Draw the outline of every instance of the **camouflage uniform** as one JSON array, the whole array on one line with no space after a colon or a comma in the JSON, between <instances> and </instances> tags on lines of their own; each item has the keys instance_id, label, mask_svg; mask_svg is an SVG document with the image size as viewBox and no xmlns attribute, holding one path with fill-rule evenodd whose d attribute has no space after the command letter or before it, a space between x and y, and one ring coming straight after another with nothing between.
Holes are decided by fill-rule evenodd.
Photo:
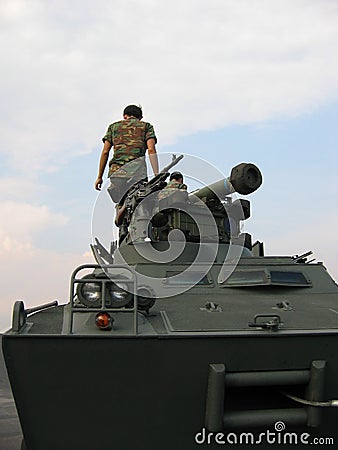
<instances>
[{"instance_id":1,"label":"camouflage uniform","mask_svg":"<svg viewBox=\"0 0 338 450\"><path fill-rule=\"evenodd\" d=\"M158 196L159 200L166 198L172 194L175 190L187 190L187 186L184 184L178 182L177 180L173 179L168 182L166 187L162 190L160 191Z\"/></svg>"},{"instance_id":2,"label":"camouflage uniform","mask_svg":"<svg viewBox=\"0 0 338 450\"><path fill-rule=\"evenodd\" d=\"M111 181L111 186L107 189L114 202L119 203L128 189L136 182L147 177L147 172L145 159L145 155L147 148L147 140L153 138L157 141L153 126L149 123L133 118L129 118L111 124L102 140L104 143L107 139L114 147L114 153L113 157L109 162L109 171L108 175Z\"/></svg>"},{"instance_id":3,"label":"camouflage uniform","mask_svg":"<svg viewBox=\"0 0 338 450\"><path fill-rule=\"evenodd\" d=\"M157 141L153 126L150 123L141 121L135 118L129 118L109 125L106 135L102 138L104 143L107 139L113 145L114 149L114 154L109 163L109 170L108 177L112 175L122 177L130 177L137 173L140 174L139 179L146 177L146 172L145 155L147 148L147 140L153 138ZM126 164L135 161L131 164Z\"/></svg>"}]
</instances>

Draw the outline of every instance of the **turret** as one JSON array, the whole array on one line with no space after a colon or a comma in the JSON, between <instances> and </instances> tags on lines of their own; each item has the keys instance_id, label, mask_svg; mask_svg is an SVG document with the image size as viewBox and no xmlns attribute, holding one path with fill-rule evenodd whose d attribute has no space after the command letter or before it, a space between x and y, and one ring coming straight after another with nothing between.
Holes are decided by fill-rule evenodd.
<instances>
[{"instance_id":1,"label":"turret","mask_svg":"<svg viewBox=\"0 0 338 450\"><path fill-rule=\"evenodd\" d=\"M167 240L170 233L174 230L179 230L184 234L186 241L191 242L210 241L222 243L227 243L239 241L244 243L247 248L251 249L251 235L240 235L240 221L245 220L250 217L250 201L243 199L238 199L233 201L230 195L236 192L245 195L249 194L257 190L262 183L262 176L260 170L252 163L242 163L232 168L230 176L188 194L187 191L175 189L164 198L153 196L143 200L133 214L129 226L129 234L126 242L135 242L147 238L154 242ZM149 227L149 218L151 226Z\"/></svg>"}]
</instances>

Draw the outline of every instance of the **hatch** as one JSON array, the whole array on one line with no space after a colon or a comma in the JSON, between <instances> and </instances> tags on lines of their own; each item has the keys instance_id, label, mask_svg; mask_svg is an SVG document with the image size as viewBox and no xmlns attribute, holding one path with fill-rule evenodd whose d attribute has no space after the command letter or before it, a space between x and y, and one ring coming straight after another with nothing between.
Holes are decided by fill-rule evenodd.
<instances>
[{"instance_id":1,"label":"hatch","mask_svg":"<svg viewBox=\"0 0 338 450\"><path fill-rule=\"evenodd\" d=\"M230 276L226 277L226 267L222 267L218 279L219 287L240 287L263 286L272 286L304 288L305 287L312 287L312 283L305 275L302 271L298 271L269 269L265 268L256 270L250 269L245 269L235 270ZM225 277L225 281L222 281Z\"/></svg>"}]
</instances>

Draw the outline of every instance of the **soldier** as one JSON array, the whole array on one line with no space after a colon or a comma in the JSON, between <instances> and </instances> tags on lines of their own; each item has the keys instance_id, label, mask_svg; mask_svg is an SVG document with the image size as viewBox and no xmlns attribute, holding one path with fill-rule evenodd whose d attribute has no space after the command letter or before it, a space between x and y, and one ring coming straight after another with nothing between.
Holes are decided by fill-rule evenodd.
<instances>
[{"instance_id":1,"label":"soldier","mask_svg":"<svg viewBox=\"0 0 338 450\"><path fill-rule=\"evenodd\" d=\"M103 138L104 146L100 158L98 176L95 182L95 189L101 190L103 181L102 177L106 166L111 148L114 146L114 154L109 163L109 171L108 175L112 181L108 191L115 203L121 204L124 195L131 186L136 182L147 177L145 158L145 154L147 150L154 175L159 173L158 162L155 145L157 141L153 126L149 123L141 120L143 116L141 107L130 105L123 110L123 120L114 123L109 126L106 134Z\"/></svg>"},{"instance_id":2,"label":"soldier","mask_svg":"<svg viewBox=\"0 0 338 450\"><path fill-rule=\"evenodd\" d=\"M167 185L167 188L183 189L186 190L187 188L187 187L183 182L183 174L177 171L175 172L173 172L170 176L170 180Z\"/></svg>"},{"instance_id":3,"label":"soldier","mask_svg":"<svg viewBox=\"0 0 338 450\"><path fill-rule=\"evenodd\" d=\"M170 180L165 188L159 192L159 200L163 199L169 196L175 191L172 190L178 190L180 189L187 190L187 186L183 183L183 177L182 173L177 171L178 172L173 172L170 176Z\"/></svg>"}]
</instances>

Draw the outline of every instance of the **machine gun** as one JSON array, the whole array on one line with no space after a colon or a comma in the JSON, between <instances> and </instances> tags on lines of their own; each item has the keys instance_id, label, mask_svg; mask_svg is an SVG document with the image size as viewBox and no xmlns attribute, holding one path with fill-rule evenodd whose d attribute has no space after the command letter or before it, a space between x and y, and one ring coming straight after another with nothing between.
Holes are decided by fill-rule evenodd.
<instances>
[{"instance_id":1,"label":"machine gun","mask_svg":"<svg viewBox=\"0 0 338 450\"><path fill-rule=\"evenodd\" d=\"M164 188L167 184L165 180L169 175L169 170L177 164L183 159L184 155L177 156L173 154L171 163L166 166L155 176L149 181L142 180L134 184L128 191L125 196L124 202L121 208L118 210L115 222L120 228L120 236L119 241L121 242L127 234L129 225L133 214L138 204L145 198L151 194Z\"/></svg>"},{"instance_id":2,"label":"machine gun","mask_svg":"<svg viewBox=\"0 0 338 450\"><path fill-rule=\"evenodd\" d=\"M257 190L262 183L262 176L258 167L251 163L242 163L232 168L230 176L195 191L187 195L184 211L176 211L175 203L177 199L173 197L169 200L165 199L165 204L159 203L160 211L153 215L152 205L147 202L141 203L149 195L164 188L167 184L165 180L169 174L169 170L182 159L183 155L176 158L175 154L171 163L152 179L148 182L142 180L132 186L127 193L122 207L118 212L117 222L120 233L120 243L128 234L133 233L133 238L148 238L148 230L149 216L152 217L151 222L152 227L156 229L156 240L166 240L168 232L173 229L178 228L184 233L187 239L196 242L200 239L199 227L191 217L198 217L198 224L207 228L211 226L208 218L201 208L201 201L206 205L216 221L220 242L228 242L230 238L234 241L240 234L240 221L248 219L250 215L250 201L243 199L233 200L227 197L235 192L243 195L247 195ZM138 204L139 206L137 217L133 217ZM214 233L210 227L210 236Z\"/></svg>"}]
</instances>

